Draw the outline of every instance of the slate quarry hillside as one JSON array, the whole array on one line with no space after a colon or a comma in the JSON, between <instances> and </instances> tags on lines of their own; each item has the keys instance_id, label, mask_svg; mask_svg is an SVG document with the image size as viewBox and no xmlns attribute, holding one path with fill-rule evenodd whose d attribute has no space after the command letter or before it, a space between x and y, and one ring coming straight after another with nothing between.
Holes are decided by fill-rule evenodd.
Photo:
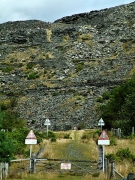
<instances>
[{"instance_id":1,"label":"slate quarry hillside","mask_svg":"<svg viewBox=\"0 0 135 180\"><path fill-rule=\"evenodd\" d=\"M52 23L43 22L38 20L19 21L0 24L0 96L1 102L13 97L17 98L17 104L13 110L18 112L20 117L27 120L28 127L40 130L45 130L44 122L46 118L49 118L51 122L51 130L64 130L72 128L75 126L85 126L85 128L91 128L97 124L98 119L100 116L96 110L96 107L100 104L96 101L104 92L114 87L114 86L122 84L125 80L131 77L135 70L135 2L132 3L102 10L79 14L62 18Z\"/></svg>"}]
</instances>

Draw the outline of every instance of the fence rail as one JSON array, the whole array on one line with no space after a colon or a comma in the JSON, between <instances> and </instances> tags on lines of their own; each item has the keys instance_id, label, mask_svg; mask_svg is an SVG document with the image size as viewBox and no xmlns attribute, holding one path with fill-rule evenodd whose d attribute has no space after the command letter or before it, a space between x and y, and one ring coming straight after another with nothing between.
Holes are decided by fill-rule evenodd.
<instances>
[{"instance_id":1,"label":"fence rail","mask_svg":"<svg viewBox=\"0 0 135 180\"><path fill-rule=\"evenodd\" d=\"M16 167L16 170L9 168L9 172L10 174L14 174L20 172L25 171L33 173L44 172L52 172L56 173L57 172L62 173L66 172L71 174L75 173L79 174L84 174L88 173L91 174L97 171L99 171L97 168L97 161L93 160L73 160L59 159L55 159L37 158L29 158L27 159L23 159L13 160L12 163L15 163ZM61 166L63 164L69 164L69 163L71 164L71 168L69 169L62 169ZM31 170L30 167L30 159L31 161Z\"/></svg>"},{"instance_id":2,"label":"fence rail","mask_svg":"<svg viewBox=\"0 0 135 180\"><path fill-rule=\"evenodd\" d=\"M73 160L55 159L37 158L29 158L27 159L22 159L12 160L12 162L10 162L14 164L14 169L12 169L12 167L13 166L9 167L9 173L10 175L14 174L13 175L17 174L21 172L33 173L44 172L44 173L48 172L55 173L57 172L63 174L79 175L99 173L103 170L102 169L98 169L98 162L94 160ZM107 159L106 161L105 172L103 173L106 173L108 179L121 180L131 180L131 177L135 178L135 174L131 173L128 174L127 178L126 178L115 169L115 163L113 162L109 162ZM61 164L71 165L71 168L63 169L61 168ZM30 159L31 161L31 170L30 167Z\"/></svg>"}]
</instances>

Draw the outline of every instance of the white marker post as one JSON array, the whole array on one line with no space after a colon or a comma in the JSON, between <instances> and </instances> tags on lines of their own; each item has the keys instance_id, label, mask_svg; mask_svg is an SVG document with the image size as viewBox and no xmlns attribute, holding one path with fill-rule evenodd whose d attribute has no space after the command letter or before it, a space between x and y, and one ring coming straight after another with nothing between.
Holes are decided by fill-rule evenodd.
<instances>
[{"instance_id":1,"label":"white marker post","mask_svg":"<svg viewBox=\"0 0 135 180\"><path fill-rule=\"evenodd\" d=\"M98 140L98 145L102 145L103 149L103 171L104 173L104 157L105 151L104 148L105 149L104 146L105 145L110 145L110 141L108 136L104 130L103 130Z\"/></svg>"},{"instance_id":2,"label":"white marker post","mask_svg":"<svg viewBox=\"0 0 135 180\"><path fill-rule=\"evenodd\" d=\"M50 120L48 119L46 119L44 125L46 125L47 127L47 138L48 136L48 127L50 124L51 126Z\"/></svg>"},{"instance_id":3,"label":"white marker post","mask_svg":"<svg viewBox=\"0 0 135 180\"><path fill-rule=\"evenodd\" d=\"M37 140L35 135L33 131L31 130L28 134L25 140L25 144L30 144L30 173L31 171L31 163L32 149L32 144L37 144Z\"/></svg>"},{"instance_id":4,"label":"white marker post","mask_svg":"<svg viewBox=\"0 0 135 180\"><path fill-rule=\"evenodd\" d=\"M99 125L101 127L101 131L102 131L102 126L106 125L105 124L102 118L101 117L98 123L98 127Z\"/></svg>"}]
</instances>

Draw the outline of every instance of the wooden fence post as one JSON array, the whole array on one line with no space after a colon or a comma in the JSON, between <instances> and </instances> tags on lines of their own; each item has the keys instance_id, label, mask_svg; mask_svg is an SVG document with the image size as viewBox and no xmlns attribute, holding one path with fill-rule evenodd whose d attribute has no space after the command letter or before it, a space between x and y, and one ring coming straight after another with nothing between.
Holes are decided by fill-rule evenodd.
<instances>
[{"instance_id":1,"label":"wooden fence post","mask_svg":"<svg viewBox=\"0 0 135 180\"><path fill-rule=\"evenodd\" d=\"M0 163L0 180L2 180L2 163Z\"/></svg>"},{"instance_id":2,"label":"wooden fence post","mask_svg":"<svg viewBox=\"0 0 135 180\"><path fill-rule=\"evenodd\" d=\"M119 128L118 127L117 132L118 138L121 138L121 129Z\"/></svg>"},{"instance_id":3,"label":"wooden fence post","mask_svg":"<svg viewBox=\"0 0 135 180\"><path fill-rule=\"evenodd\" d=\"M34 156L31 160L31 173L35 173L36 165L36 160Z\"/></svg>"},{"instance_id":4,"label":"wooden fence post","mask_svg":"<svg viewBox=\"0 0 135 180\"><path fill-rule=\"evenodd\" d=\"M132 127L132 135L134 135L134 127Z\"/></svg>"},{"instance_id":5,"label":"wooden fence post","mask_svg":"<svg viewBox=\"0 0 135 180\"><path fill-rule=\"evenodd\" d=\"M110 178L114 177L115 175L115 164L113 160L111 163L111 171Z\"/></svg>"},{"instance_id":6,"label":"wooden fence post","mask_svg":"<svg viewBox=\"0 0 135 180\"><path fill-rule=\"evenodd\" d=\"M107 179L109 176L109 159L105 158L105 172Z\"/></svg>"}]
</instances>

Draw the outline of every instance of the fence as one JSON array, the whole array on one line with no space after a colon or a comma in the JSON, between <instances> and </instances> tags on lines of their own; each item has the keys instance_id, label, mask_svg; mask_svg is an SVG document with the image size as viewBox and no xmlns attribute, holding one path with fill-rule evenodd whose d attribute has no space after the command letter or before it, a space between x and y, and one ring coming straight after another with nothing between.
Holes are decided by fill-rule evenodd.
<instances>
[{"instance_id":1,"label":"fence","mask_svg":"<svg viewBox=\"0 0 135 180\"><path fill-rule=\"evenodd\" d=\"M65 173L79 175L88 174L92 174L100 170L97 169L97 161L91 160L74 160L56 159L50 159L36 158L32 158L31 161L31 166L30 165L30 159L27 159L23 160L23 159L12 161L13 164L14 162L14 167L12 170L12 165L9 169L9 172L10 176L20 173L20 172L33 173L43 172L44 173L48 172L55 173ZM30 166L31 168L30 170Z\"/></svg>"},{"instance_id":2,"label":"fence","mask_svg":"<svg viewBox=\"0 0 135 180\"><path fill-rule=\"evenodd\" d=\"M78 173L83 174L88 173L92 174L93 172L97 171L97 161L87 160L71 160L55 159L45 159L39 158L37 159L33 159L32 162L32 171L35 172L43 171L44 172L59 172L61 173L66 171L66 172L74 174Z\"/></svg>"},{"instance_id":3,"label":"fence","mask_svg":"<svg viewBox=\"0 0 135 180\"><path fill-rule=\"evenodd\" d=\"M121 128L117 128L117 129L112 128L111 130L112 134L118 137L119 138L121 138L122 134L122 132ZM134 127L132 127L131 132L132 135L134 135Z\"/></svg>"},{"instance_id":4,"label":"fence","mask_svg":"<svg viewBox=\"0 0 135 180\"><path fill-rule=\"evenodd\" d=\"M54 159L33 158L31 160L31 166L30 165L30 159L21 159L12 161L13 164L14 162L13 170L11 165L11 167L9 167L9 176L16 175L21 172L32 173L36 173L40 172L47 173L45 172L57 173L74 175L78 175L91 174L99 173L103 170L102 169L98 169L98 165L97 161L87 160L89 161L83 160L72 160ZM135 174L131 173L128 174L127 178L125 177L121 174L115 169L115 165L114 161L110 162L109 161L106 157L104 162L105 166L105 170L104 173L106 174L107 178L107 179L120 180L130 180L134 178L135 180Z\"/></svg>"},{"instance_id":5,"label":"fence","mask_svg":"<svg viewBox=\"0 0 135 180\"><path fill-rule=\"evenodd\" d=\"M113 161L110 162L106 159L105 162L107 160L108 162L106 167L105 172L108 178L106 179L120 180L135 180L135 174L132 172L131 172L126 176L128 177L125 177L121 174L115 169L115 162Z\"/></svg>"},{"instance_id":6,"label":"fence","mask_svg":"<svg viewBox=\"0 0 135 180\"><path fill-rule=\"evenodd\" d=\"M122 130L119 128L116 129L112 128L111 130L112 134L118 137L119 138L121 138L122 134Z\"/></svg>"},{"instance_id":7,"label":"fence","mask_svg":"<svg viewBox=\"0 0 135 180\"><path fill-rule=\"evenodd\" d=\"M108 176L110 179L114 178L112 179L122 180L126 180L126 178L115 169L115 162L113 161L112 160L109 164L107 172L108 174ZM110 173L108 173L108 172L109 172Z\"/></svg>"}]
</instances>

